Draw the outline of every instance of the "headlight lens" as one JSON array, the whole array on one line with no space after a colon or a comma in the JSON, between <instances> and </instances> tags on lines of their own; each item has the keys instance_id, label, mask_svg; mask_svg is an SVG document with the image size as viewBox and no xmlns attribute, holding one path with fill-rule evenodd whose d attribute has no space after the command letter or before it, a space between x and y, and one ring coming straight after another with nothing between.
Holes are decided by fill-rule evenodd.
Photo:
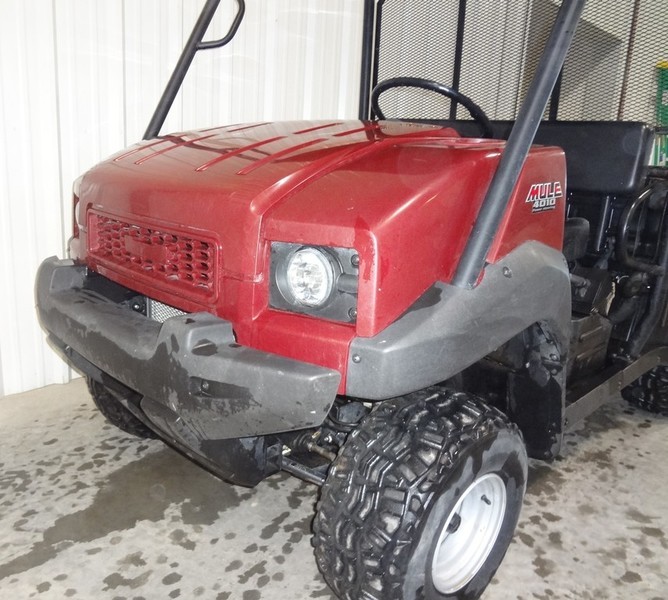
<instances>
[{"instance_id":1,"label":"headlight lens","mask_svg":"<svg viewBox=\"0 0 668 600\"><path fill-rule=\"evenodd\" d=\"M286 283L289 291L295 301L304 306L313 307L320 306L326 302L330 296L334 285L334 270L326 255L318 249L305 247L298 250L290 257L286 267Z\"/></svg>"},{"instance_id":2,"label":"headlight lens","mask_svg":"<svg viewBox=\"0 0 668 600\"><path fill-rule=\"evenodd\" d=\"M269 280L269 304L271 308L340 322L353 323L357 321L357 294L359 274L359 255L354 248L309 245L273 241L271 245L271 254Z\"/></svg>"}]
</instances>

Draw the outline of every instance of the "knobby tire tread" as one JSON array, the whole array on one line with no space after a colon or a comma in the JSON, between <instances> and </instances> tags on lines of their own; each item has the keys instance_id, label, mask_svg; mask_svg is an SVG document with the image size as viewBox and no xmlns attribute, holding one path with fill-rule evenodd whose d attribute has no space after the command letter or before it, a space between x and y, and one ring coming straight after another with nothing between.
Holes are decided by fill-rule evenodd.
<instances>
[{"instance_id":1,"label":"knobby tire tread","mask_svg":"<svg viewBox=\"0 0 668 600\"><path fill-rule=\"evenodd\" d=\"M658 366L644 374L622 390L622 395L624 399L632 405L648 412L657 414L668 415L668 367L662 366Z\"/></svg>"},{"instance_id":2,"label":"knobby tire tread","mask_svg":"<svg viewBox=\"0 0 668 600\"><path fill-rule=\"evenodd\" d=\"M105 386L87 377L87 386L95 405L108 422L123 431L137 437L145 439L156 438L155 434L123 405Z\"/></svg>"},{"instance_id":3,"label":"knobby tire tread","mask_svg":"<svg viewBox=\"0 0 668 600\"><path fill-rule=\"evenodd\" d=\"M445 470L450 470L457 460L461 450L477 440L504 428L517 429L501 412L470 395L441 388L432 388L400 398L386 401L367 417L351 435L334 463L322 491L314 526L314 543L317 562L327 582L342 600L389 600L401 598L403 582L411 551L411 543Z\"/></svg>"}]
</instances>

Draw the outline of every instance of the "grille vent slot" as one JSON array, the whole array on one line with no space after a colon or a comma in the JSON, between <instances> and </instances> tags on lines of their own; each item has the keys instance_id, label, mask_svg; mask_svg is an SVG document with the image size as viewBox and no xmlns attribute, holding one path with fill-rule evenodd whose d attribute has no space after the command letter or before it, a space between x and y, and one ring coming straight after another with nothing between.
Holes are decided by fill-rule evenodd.
<instances>
[{"instance_id":1,"label":"grille vent slot","mask_svg":"<svg viewBox=\"0 0 668 600\"><path fill-rule=\"evenodd\" d=\"M214 279L216 270L216 246L213 241L186 235L180 232L166 229L135 224L91 211L89 221L89 254L101 264L141 278L146 282L163 288L189 292L188 296L203 297L210 297L214 295L215 287Z\"/></svg>"}]
</instances>

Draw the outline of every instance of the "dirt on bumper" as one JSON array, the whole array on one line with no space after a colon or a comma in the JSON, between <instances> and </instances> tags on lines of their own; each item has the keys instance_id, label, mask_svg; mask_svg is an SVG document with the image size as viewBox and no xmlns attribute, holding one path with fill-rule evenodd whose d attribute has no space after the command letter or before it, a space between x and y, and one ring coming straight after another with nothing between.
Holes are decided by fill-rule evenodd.
<instances>
[{"instance_id":1,"label":"dirt on bumper","mask_svg":"<svg viewBox=\"0 0 668 600\"><path fill-rule=\"evenodd\" d=\"M36 284L36 303L42 325L56 346L71 357L75 354L144 397L148 416L163 427L167 415L172 415L186 425L199 440L216 440L265 435L317 426L324 420L335 398L340 379L338 371L292 360L236 344L231 323L206 313L196 313L173 317L160 324L120 303L114 302L94 287L84 267L53 257L43 262L38 272Z\"/></svg>"}]
</instances>

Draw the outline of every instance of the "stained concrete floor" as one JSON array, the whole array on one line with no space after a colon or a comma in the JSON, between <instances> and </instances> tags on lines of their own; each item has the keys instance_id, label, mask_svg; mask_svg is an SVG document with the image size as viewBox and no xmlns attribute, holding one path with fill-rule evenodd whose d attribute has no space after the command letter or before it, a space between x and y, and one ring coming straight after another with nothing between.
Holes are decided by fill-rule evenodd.
<instances>
[{"instance_id":1,"label":"stained concrete floor","mask_svg":"<svg viewBox=\"0 0 668 600\"><path fill-rule=\"evenodd\" d=\"M334 598L316 569L309 537L317 488L282 474L272 477L251 490L231 486L206 473L159 442L137 440L111 428L95 410L81 380L0 399L0 599L158 599L249 600ZM588 420L588 428L568 435L563 458L552 464L534 463L518 533L484 600L663 600L668 598L668 418L654 417L629 409L619 399Z\"/></svg>"}]
</instances>

